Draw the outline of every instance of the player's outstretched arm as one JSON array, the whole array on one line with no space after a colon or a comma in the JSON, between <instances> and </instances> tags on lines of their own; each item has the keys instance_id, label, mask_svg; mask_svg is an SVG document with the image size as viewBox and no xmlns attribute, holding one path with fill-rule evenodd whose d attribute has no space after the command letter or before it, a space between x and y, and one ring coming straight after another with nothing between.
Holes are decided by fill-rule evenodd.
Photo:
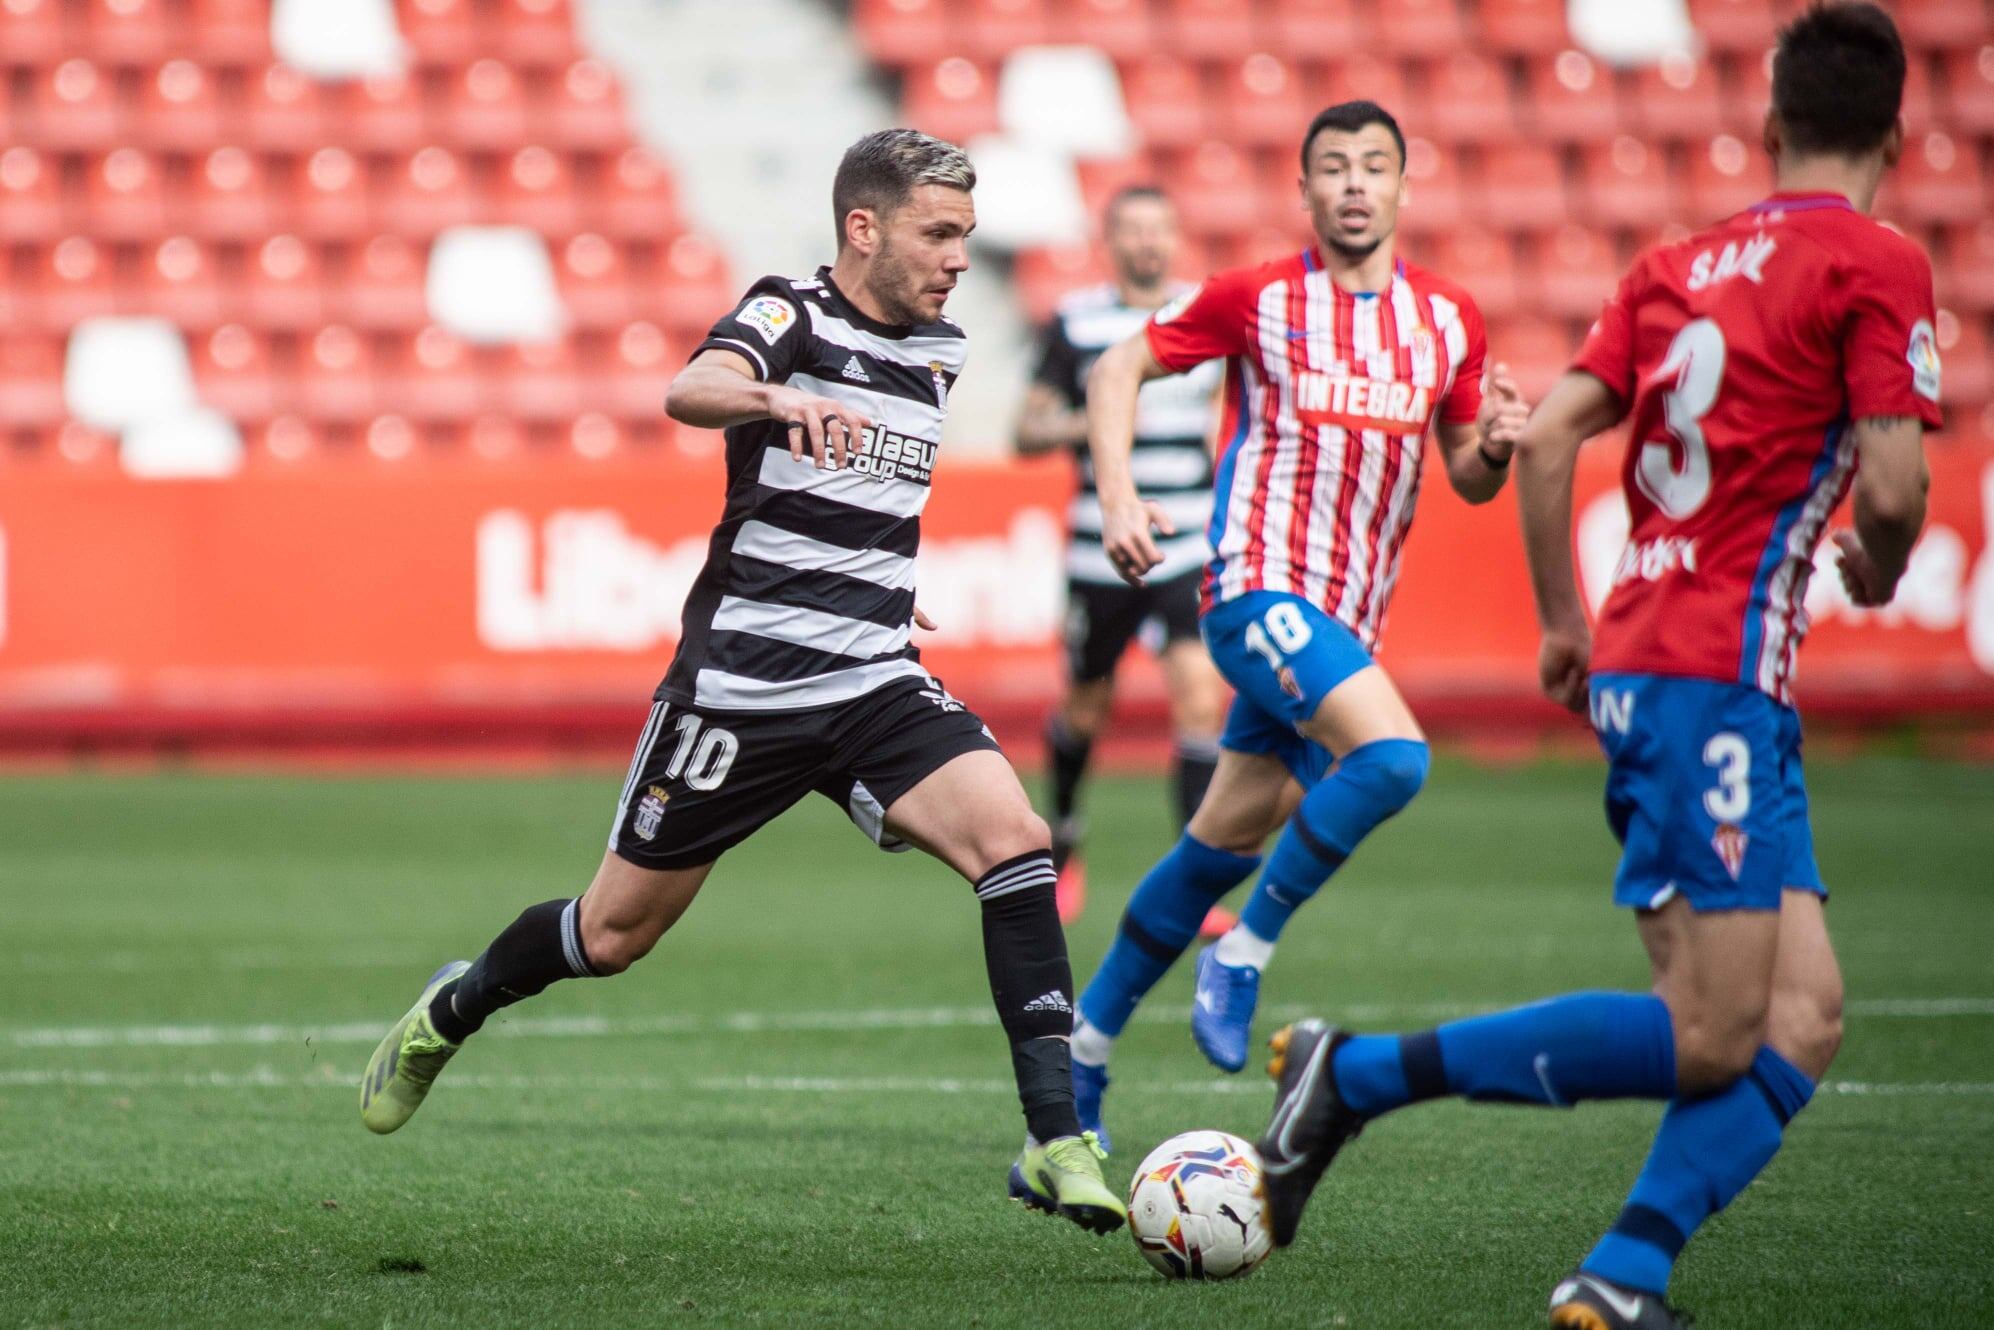
<instances>
[{"instance_id":1,"label":"player's outstretched arm","mask_svg":"<svg viewBox=\"0 0 1994 1330\"><path fill-rule=\"evenodd\" d=\"M1471 505L1491 501L1502 489L1516 444L1529 415L1529 407L1504 363L1494 365L1476 420L1455 424L1442 424L1436 433L1452 489Z\"/></svg>"},{"instance_id":2,"label":"player's outstretched arm","mask_svg":"<svg viewBox=\"0 0 1994 1330\"><path fill-rule=\"evenodd\" d=\"M1863 417L1852 424L1859 460L1853 495L1855 533L1837 532L1840 574L1852 601L1861 606L1880 606L1890 602L1925 521L1929 473L1922 445L1923 424L1916 416Z\"/></svg>"},{"instance_id":3,"label":"player's outstretched arm","mask_svg":"<svg viewBox=\"0 0 1994 1330\"><path fill-rule=\"evenodd\" d=\"M1125 581L1140 586L1143 575L1162 560L1151 534L1152 527L1166 536L1175 534L1175 528L1158 504L1145 503L1138 495L1130 470L1138 394L1143 383L1170 373L1153 356L1146 334L1140 331L1103 352L1087 378L1087 440L1103 514L1103 542L1107 555Z\"/></svg>"},{"instance_id":4,"label":"player's outstretched arm","mask_svg":"<svg viewBox=\"0 0 1994 1330\"><path fill-rule=\"evenodd\" d=\"M768 418L787 423L791 456L801 461L807 452L819 467L842 468L862 435L873 427L870 418L849 405L783 385L760 382L746 358L722 349L708 349L697 356L672 379L664 407L672 419L695 427L717 429Z\"/></svg>"},{"instance_id":5,"label":"player's outstretched arm","mask_svg":"<svg viewBox=\"0 0 1994 1330\"><path fill-rule=\"evenodd\" d=\"M1585 440L1615 424L1622 413L1620 402L1604 382L1588 373L1573 370L1561 377L1531 415L1517 438L1514 452L1518 501L1526 555L1543 636L1540 648L1540 683L1548 697L1576 712L1586 711L1590 632L1573 565L1571 546L1573 480L1578 450Z\"/></svg>"}]
</instances>

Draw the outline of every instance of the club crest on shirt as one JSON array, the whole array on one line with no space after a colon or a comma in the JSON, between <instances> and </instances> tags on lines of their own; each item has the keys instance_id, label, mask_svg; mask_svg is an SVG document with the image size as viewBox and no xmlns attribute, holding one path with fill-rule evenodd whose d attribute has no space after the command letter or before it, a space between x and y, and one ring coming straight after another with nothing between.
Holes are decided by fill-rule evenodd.
<instances>
[{"instance_id":1,"label":"club crest on shirt","mask_svg":"<svg viewBox=\"0 0 1994 1330\"><path fill-rule=\"evenodd\" d=\"M657 833L669 798L669 793L657 786L648 786L645 796L638 804L633 822L633 831L642 840L651 841Z\"/></svg>"},{"instance_id":2,"label":"club crest on shirt","mask_svg":"<svg viewBox=\"0 0 1994 1330\"><path fill-rule=\"evenodd\" d=\"M736 316L736 322L755 331L771 346L793 325L797 317L795 307L778 297L763 295L749 301Z\"/></svg>"},{"instance_id":3,"label":"club crest on shirt","mask_svg":"<svg viewBox=\"0 0 1994 1330\"><path fill-rule=\"evenodd\" d=\"M1933 326L1929 321L1920 319L1912 327L1906 358L1913 371L1913 387L1918 394L1932 401L1939 401L1941 384L1942 367Z\"/></svg>"},{"instance_id":4,"label":"club crest on shirt","mask_svg":"<svg viewBox=\"0 0 1994 1330\"><path fill-rule=\"evenodd\" d=\"M1712 847L1734 881L1740 877L1749 840L1749 835L1733 823L1721 823L1712 836Z\"/></svg>"},{"instance_id":5,"label":"club crest on shirt","mask_svg":"<svg viewBox=\"0 0 1994 1330\"><path fill-rule=\"evenodd\" d=\"M928 362L936 398L937 406L945 410L948 405L948 390L942 362L938 361Z\"/></svg>"},{"instance_id":6,"label":"club crest on shirt","mask_svg":"<svg viewBox=\"0 0 1994 1330\"><path fill-rule=\"evenodd\" d=\"M1201 290L1201 286L1195 286L1176 297L1158 309L1152 317L1154 323L1158 325L1167 324L1181 315L1196 298Z\"/></svg>"}]
</instances>

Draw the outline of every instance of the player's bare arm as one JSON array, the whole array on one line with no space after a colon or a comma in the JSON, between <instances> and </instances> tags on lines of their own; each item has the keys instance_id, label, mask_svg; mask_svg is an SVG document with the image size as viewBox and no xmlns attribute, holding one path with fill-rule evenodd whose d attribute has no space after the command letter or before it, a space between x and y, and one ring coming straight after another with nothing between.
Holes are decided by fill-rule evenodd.
<instances>
[{"instance_id":1,"label":"player's bare arm","mask_svg":"<svg viewBox=\"0 0 1994 1330\"><path fill-rule=\"evenodd\" d=\"M676 375L667 393L666 412L673 420L699 428L721 429L761 419L772 419L787 423L791 456L800 462L807 453L820 468L838 469L844 467L860 436L873 427L870 418L846 404L783 385L760 382L746 358L722 349L707 349Z\"/></svg>"},{"instance_id":2,"label":"player's bare arm","mask_svg":"<svg viewBox=\"0 0 1994 1330\"><path fill-rule=\"evenodd\" d=\"M1839 548L1838 567L1847 593L1857 605L1871 607L1889 604L1925 521L1929 472L1922 446L1923 422L1912 416L1881 416L1858 419L1853 426L1860 465L1853 486L1854 533L1838 532L1835 538Z\"/></svg>"},{"instance_id":3,"label":"player's bare arm","mask_svg":"<svg viewBox=\"0 0 1994 1330\"><path fill-rule=\"evenodd\" d=\"M1087 413L1070 407L1059 392L1043 383L1032 383L1028 388L1014 440L1015 451L1022 456L1035 456L1070 450L1087 442Z\"/></svg>"},{"instance_id":4,"label":"player's bare arm","mask_svg":"<svg viewBox=\"0 0 1994 1330\"><path fill-rule=\"evenodd\" d=\"M1505 364L1494 365L1478 416L1473 422L1439 425L1436 433L1452 488L1462 498L1473 505L1488 502L1502 489L1516 445L1529 416L1529 407Z\"/></svg>"},{"instance_id":5,"label":"player's bare arm","mask_svg":"<svg viewBox=\"0 0 1994 1330\"><path fill-rule=\"evenodd\" d=\"M1591 635L1571 553L1572 497L1576 459L1583 441L1613 426L1623 414L1623 405L1605 383L1587 372L1570 372L1559 378L1513 441L1517 491L1525 548L1542 634L1539 664L1540 684L1548 697L1576 713L1586 711Z\"/></svg>"},{"instance_id":6,"label":"player's bare arm","mask_svg":"<svg viewBox=\"0 0 1994 1330\"><path fill-rule=\"evenodd\" d=\"M1087 440L1102 506L1103 545L1118 574L1131 584L1140 585L1145 574L1162 560L1151 531L1174 535L1176 528L1159 505L1142 501L1136 489L1128 463L1133 443L1138 397L1142 384L1170 373L1155 359L1145 335L1139 332L1103 352L1087 378Z\"/></svg>"}]
</instances>

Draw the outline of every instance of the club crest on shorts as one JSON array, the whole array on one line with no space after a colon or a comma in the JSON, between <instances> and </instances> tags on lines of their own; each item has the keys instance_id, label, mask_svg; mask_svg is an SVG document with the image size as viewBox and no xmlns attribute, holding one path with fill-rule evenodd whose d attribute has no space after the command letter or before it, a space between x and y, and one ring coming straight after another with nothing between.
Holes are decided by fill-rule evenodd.
<instances>
[{"instance_id":1,"label":"club crest on shorts","mask_svg":"<svg viewBox=\"0 0 1994 1330\"><path fill-rule=\"evenodd\" d=\"M651 841L658 831L670 795L663 789L654 785L648 787L643 799L638 803L633 822L633 832L642 840Z\"/></svg>"},{"instance_id":2,"label":"club crest on shorts","mask_svg":"<svg viewBox=\"0 0 1994 1330\"><path fill-rule=\"evenodd\" d=\"M1749 840L1749 835L1733 823L1723 823L1718 826L1712 838L1712 846L1734 881L1739 880Z\"/></svg>"},{"instance_id":3,"label":"club crest on shorts","mask_svg":"<svg viewBox=\"0 0 1994 1330\"><path fill-rule=\"evenodd\" d=\"M1282 689L1285 693L1299 701L1304 697L1303 689L1291 667L1282 664L1277 671L1277 679Z\"/></svg>"}]
</instances>

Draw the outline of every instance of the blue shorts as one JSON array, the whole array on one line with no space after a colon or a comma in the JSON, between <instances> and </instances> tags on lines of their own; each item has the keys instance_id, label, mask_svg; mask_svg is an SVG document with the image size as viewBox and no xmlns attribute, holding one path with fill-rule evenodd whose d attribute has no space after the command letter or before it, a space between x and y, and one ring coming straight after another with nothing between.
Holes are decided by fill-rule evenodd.
<instances>
[{"instance_id":1,"label":"blue shorts","mask_svg":"<svg viewBox=\"0 0 1994 1330\"><path fill-rule=\"evenodd\" d=\"M1753 687L1704 679L1603 672L1591 678L1591 718L1610 765L1605 798L1608 821L1624 849L1613 891L1617 905L1656 909L1680 893L1696 911L1778 908L1785 887L1828 895L1815 860L1802 767L1798 713Z\"/></svg>"},{"instance_id":2,"label":"blue shorts","mask_svg":"<svg viewBox=\"0 0 1994 1330\"><path fill-rule=\"evenodd\" d=\"M1349 628L1301 597L1285 592L1254 591L1215 606L1201 620L1201 632L1214 663L1236 693L1220 739L1221 747L1239 752L1270 755L1279 759L1306 789L1319 781L1336 761L1332 753L1298 733L1297 725L1313 716L1326 694L1373 661Z\"/></svg>"}]
</instances>

